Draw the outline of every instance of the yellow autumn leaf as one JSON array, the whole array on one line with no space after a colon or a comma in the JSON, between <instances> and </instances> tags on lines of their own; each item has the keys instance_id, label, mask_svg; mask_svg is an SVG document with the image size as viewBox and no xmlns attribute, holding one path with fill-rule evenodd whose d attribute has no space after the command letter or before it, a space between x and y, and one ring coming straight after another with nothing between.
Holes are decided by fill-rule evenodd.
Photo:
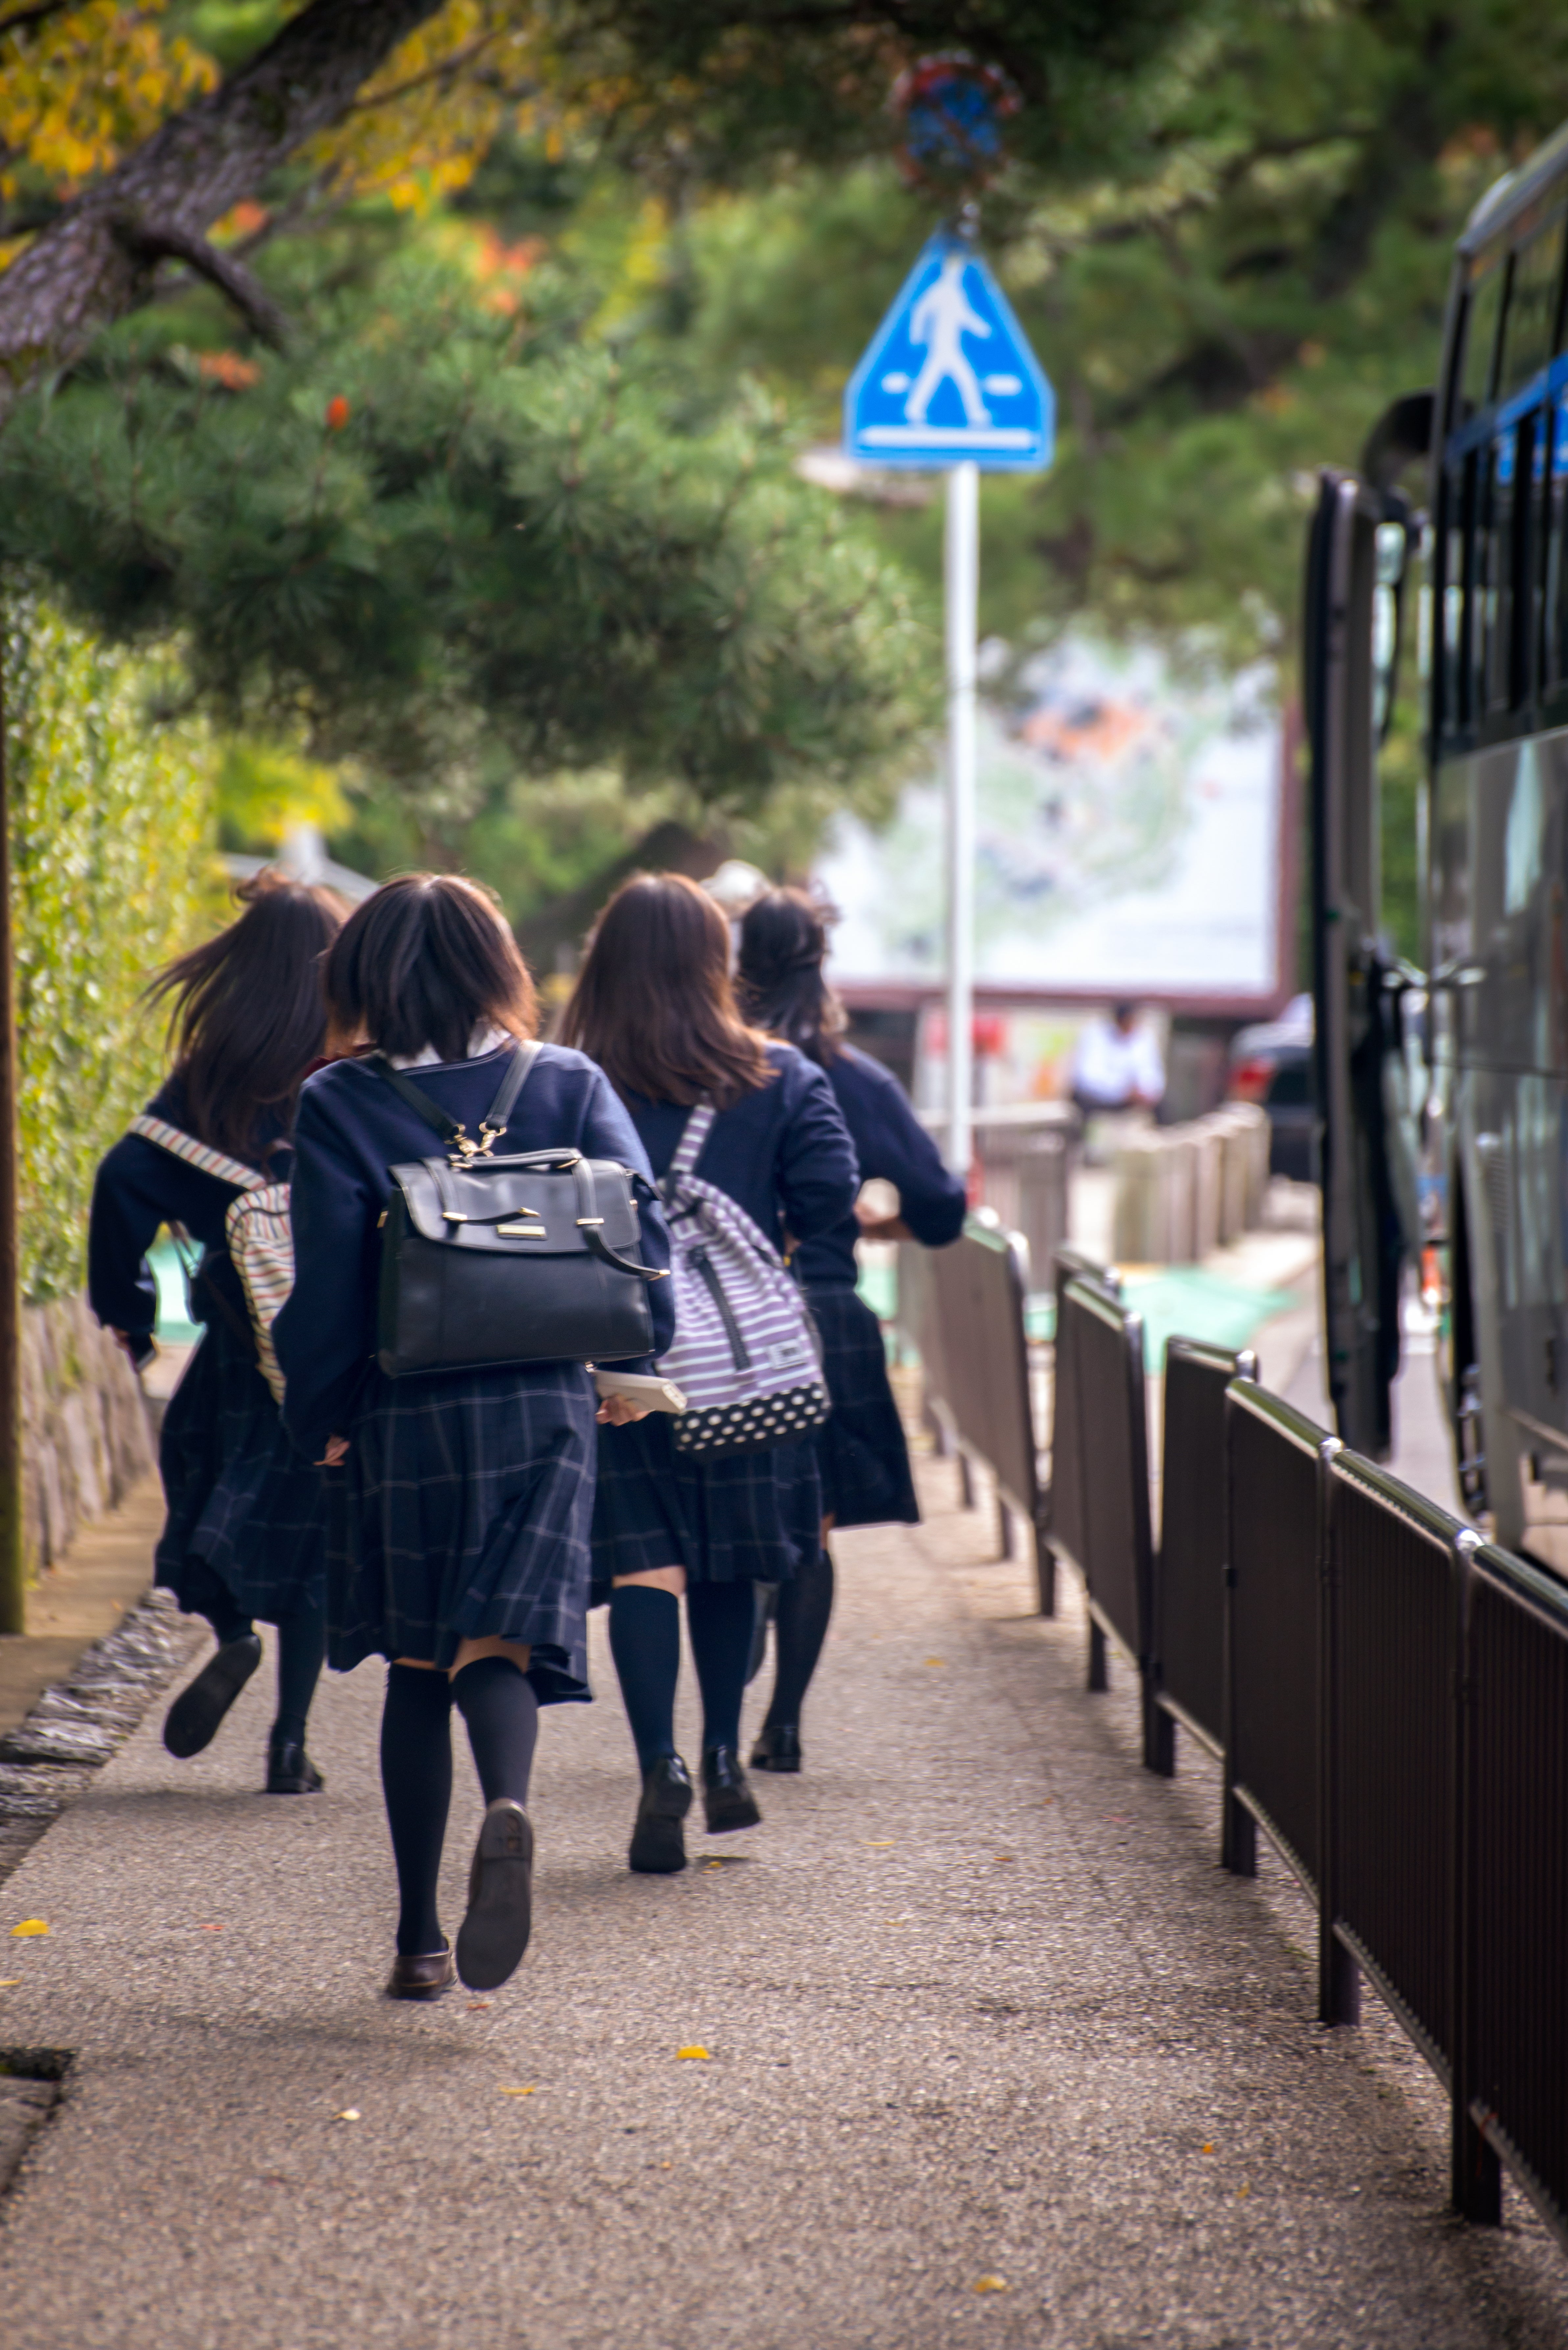
<instances>
[{"instance_id":1,"label":"yellow autumn leaf","mask_svg":"<svg viewBox=\"0 0 1568 2350\"><path fill-rule=\"evenodd\" d=\"M0 1989L16 1987L21 1987L22 1979L8 1979L0 1981Z\"/></svg>"},{"instance_id":2,"label":"yellow autumn leaf","mask_svg":"<svg viewBox=\"0 0 1568 2350\"><path fill-rule=\"evenodd\" d=\"M865 1840L869 1849L889 1849L894 1848L894 1840Z\"/></svg>"},{"instance_id":3,"label":"yellow autumn leaf","mask_svg":"<svg viewBox=\"0 0 1568 2350\"><path fill-rule=\"evenodd\" d=\"M40 1918L30 1918L22 1920L10 1930L13 1938L46 1937L50 1930L47 1922Z\"/></svg>"},{"instance_id":4,"label":"yellow autumn leaf","mask_svg":"<svg viewBox=\"0 0 1568 2350\"><path fill-rule=\"evenodd\" d=\"M710 2053L705 2046L699 2044L692 2044L678 2048L677 2056L679 2060L691 2060L710 2061Z\"/></svg>"},{"instance_id":5,"label":"yellow autumn leaf","mask_svg":"<svg viewBox=\"0 0 1568 2350\"><path fill-rule=\"evenodd\" d=\"M945 1660L939 1657L928 1657L924 1661L926 1667L940 1668L944 1665Z\"/></svg>"},{"instance_id":6,"label":"yellow autumn leaf","mask_svg":"<svg viewBox=\"0 0 1568 2350\"><path fill-rule=\"evenodd\" d=\"M535 2094L535 2088L534 2085L523 2086L512 2086L498 2085L501 2094L513 2097L523 2097Z\"/></svg>"},{"instance_id":7,"label":"yellow autumn leaf","mask_svg":"<svg viewBox=\"0 0 1568 2350\"><path fill-rule=\"evenodd\" d=\"M334 2118L339 2121L344 2122L357 2122L362 2117L358 2109L349 2108L338 2113Z\"/></svg>"},{"instance_id":8,"label":"yellow autumn leaf","mask_svg":"<svg viewBox=\"0 0 1568 2350\"><path fill-rule=\"evenodd\" d=\"M1008 2287L1005 2280L999 2275L987 2273L975 2280L973 2290L978 2293L989 2293L1007 2291Z\"/></svg>"}]
</instances>

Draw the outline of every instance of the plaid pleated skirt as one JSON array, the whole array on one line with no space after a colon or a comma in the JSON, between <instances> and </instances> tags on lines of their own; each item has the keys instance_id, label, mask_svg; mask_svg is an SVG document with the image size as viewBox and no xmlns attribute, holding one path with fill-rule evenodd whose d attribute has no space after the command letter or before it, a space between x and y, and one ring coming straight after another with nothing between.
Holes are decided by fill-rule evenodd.
<instances>
[{"instance_id":1,"label":"plaid pleated skirt","mask_svg":"<svg viewBox=\"0 0 1568 2350\"><path fill-rule=\"evenodd\" d=\"M200 1604L202 1563L217 1575L244 1611L271 1623L323 1601L327 1506L321 1472L296 1449L286 1431L248 1336L220 1318L207 1326L167 1407L160 1441L160 1465L169 1514L155 1554L156 1580L187 1607Z\"/></svg>"},{"instance_id":2,"label":"plaid pleated skirt","mask_svg":"<svg viewBox=\"0 0 1568 2350\"><path fill-rule=\"evenodd\" d=\"M345 1672L373 1653L451 1666L462 1640L493 1636L532 1645L531 1678L541 1703L588 1700L586 1631L594 1485L597 1399L581 1367L563 1364L388 1378L371 1371L350 1428L348 1461L327 1479L332 1490L332 1529L327 1574L328 1663Z\"/></svg>"},{"instance_id":3,"label":"plaid pleated skirt","mask_svg":"<svg viewBox=\"0 0 1568 2350\"><path fill-rule=\"evenodd\" d=\"M806 1293L824 1349L824 1374L834 1409L826 1421L812 1437L821 1477L824 1510L839 1528L889 1522L914 1523L920 1520L906 1439L888 1380L886 1351L880 1326L870 1307L848 1286L812 1287Z\"/></svg>"},{"instance_id":4,"label":"plaid pleated skirt","mask_svg":"<svg viewBox=\"0 0 1568 2350\"><path fill-rule=\"evenodd\" d=\"M689 1582L786 1581L818 1552L823 1505L815 1455L808 1440L704 1464L676 1452L667 1415L651 1414L624 1428L599 1427L597 1481L592 1523L594 1604L603 1604L614 1577L678 1564L685 1565Z\"/></svg>"}]
</instances>

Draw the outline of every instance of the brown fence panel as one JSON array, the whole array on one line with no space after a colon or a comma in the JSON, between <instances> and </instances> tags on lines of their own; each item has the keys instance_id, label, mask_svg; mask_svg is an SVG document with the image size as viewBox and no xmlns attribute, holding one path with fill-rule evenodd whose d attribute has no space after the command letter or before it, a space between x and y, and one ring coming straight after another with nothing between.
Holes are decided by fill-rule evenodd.
<instances>
[{"instance_id":1,"label":"brown fence panel","mask_svg":"<svg viewBox=\"0 0 1568 2350\"><path fill-rule=\"evenodd\" d=\"M1153 1566L1152 1669L1157 1703L1218 1755L1223 1750L1226 1501L1225 1392L1232 1378L1256 1378L1256 1357L1177 1336L1167 1342L1163 1405L1161 1534Z\"/></svg>"},{"instance_id":2,"label":"brown fence panel","mask_svg":"<svg viewBox=\"0 0 1568 2350\"><path fill-rule=\"evenodd\" d=\"M1487 1544L1473 1552L1467 1627L1461 1982L1466 2025L1456 2100L1455 2201L1470 2218L1496 2218L1496 2184L1480 2150L1486 2144L1502 2155L1559 2234L1568 2239L1568 1591L1546 1574Z\"/></svg>"},{"instance_id":3,"label":"brown fence panel","mask_svg":"<svg viewBox=\"0 0 1568 2350\"><path fill-rule=\"evenodd\" d=\"M1252 1823L1259 1822L1314 1890L1319 1881L1323 1840L1322 1661L1324 1608L1320 1483L1324 1461L1339 1446L1303 1415L1250 1382L1238 1379L1226 1392L1229 1508L1227 1554L1229 1593L1226 1694L1226 1787L1223 1857L1237 1873L1250 1874L1256 1863Z\"/></svg>"},{"instance_id":4,"label":"brown fence panel","mask_svg":"<svg viewBox=\"0 0 1568 2350\"><path fill-rule=\"evenodd\" d=\"M1450 2075L1455 2028L1454 1932L1458 1846L1458 1692L1466 1545L1476 1538L1447 1513L1357 1455L1341 1451L1326 1466L1329 1609L1326 1770L1330 1830L1324 1867L1320 2010L1325 2022L1354 2020L1355 1985L1337 1959L1344 1949L1368 1972L1403 2024L1446 2082Z\"/></svg>"}]
</instances>

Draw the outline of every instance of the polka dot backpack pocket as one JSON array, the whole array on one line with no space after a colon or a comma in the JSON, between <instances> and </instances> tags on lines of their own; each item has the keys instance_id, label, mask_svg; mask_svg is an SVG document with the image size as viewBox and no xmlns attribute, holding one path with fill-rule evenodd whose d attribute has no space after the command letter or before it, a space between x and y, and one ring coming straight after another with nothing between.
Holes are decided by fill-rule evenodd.
<instances>
[{"instance_id":1,"label":"polka dot backpack pocket","mask_svg":"<svg viewBox=\"0 0 1568 2350\"><path fill-rule=\"evenodd\" d=\"M659 1359L659 1372L685 1392L688 1408L670 1421L674 1447L688 1456L714 1459L749 1452L803 1437L826 1421L831 1407L822 1375L820 1342L806 1301L777 1251L732 1196L693 1173L715 1115L711 1103L694 1108L660 1188L671 1235L671 1270L677 1324L674 1343Z\"/></svg>"}]
</instances>

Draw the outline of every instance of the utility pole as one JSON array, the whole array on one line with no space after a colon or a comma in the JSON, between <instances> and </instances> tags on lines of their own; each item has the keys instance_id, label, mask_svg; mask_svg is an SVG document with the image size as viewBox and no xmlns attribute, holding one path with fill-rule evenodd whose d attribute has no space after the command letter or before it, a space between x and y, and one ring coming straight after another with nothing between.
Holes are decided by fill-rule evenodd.
<instances>
[{"instance_id":1,"label":"utility pole","mask_svg":"<svg viewBox=\"0 0 1568 2350\"><path fill-rule=\"evenodd\" d=\"M955 1174L968 1175L971 1156L973 1079L972 1020L975 955L974 923L977 746L976 722L979 535L979 465L967 458L947 469L944 557L948 708L947 879L948 1160Z\"/></svg>"}]
</instances>

